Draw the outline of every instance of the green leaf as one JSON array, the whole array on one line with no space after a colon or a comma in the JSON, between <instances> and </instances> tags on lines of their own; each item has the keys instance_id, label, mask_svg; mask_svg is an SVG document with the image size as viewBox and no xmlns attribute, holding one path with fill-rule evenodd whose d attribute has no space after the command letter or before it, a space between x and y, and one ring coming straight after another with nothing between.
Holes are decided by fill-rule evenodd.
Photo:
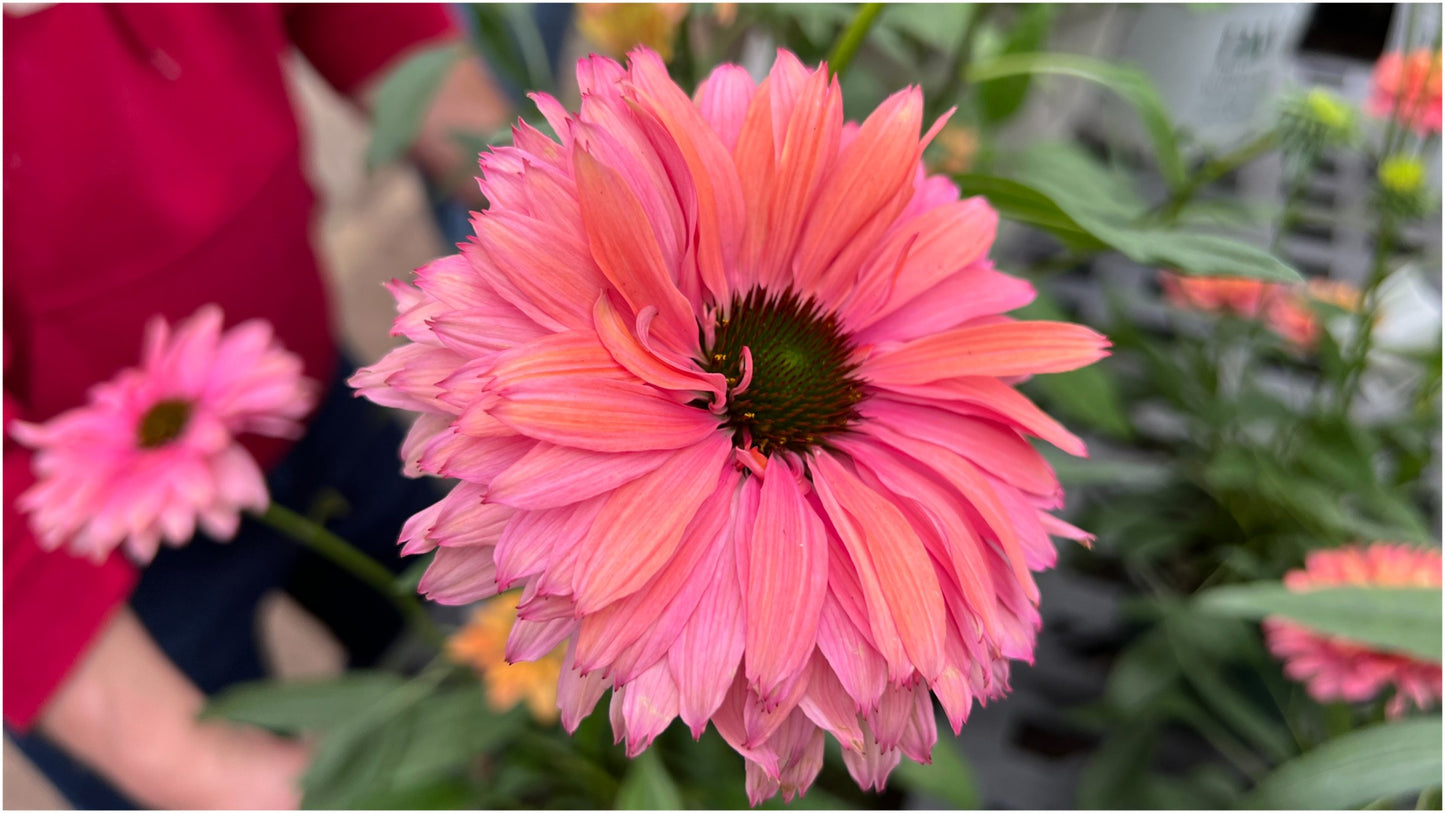
<instances>
[{"instance_id":1,"label":"green leaf","mask_svg":"<svg viewBox=\"0 0 1445 813\"><path fill-rule=\"evenodd\" d=\"M1255 809L1336 809L1356 807L1381 799L1417 792L1440 784L1442 769L1442 719L1438 715L1381 724L1354 731L1326 742L1305 754L1282 765L1262 780L1240 803L1240 807Z\"/></svg>"},{"instance_id":2,"label":"green leaf","mask_svg":"<svg viewBox=\"0 0 1445 813\"><path fill-rule=\"evenodd\" d=\"M632 810L660 810L680 809L681 797L676 785L654 749L649 749L641 753L631 764L619 788L615 804L615 809Z\"/></svg>"},{"instance_id":3,"label":"green leaf","mask_svg":"<svg viewBox=\"0 0 1445 813\"><path fill-rule=\"evenodd\" d=\"M390 673L357 671L334 678L288 681L262 681L243 684L226 689L211 698L202 712L202 717L217 717L254 725L283 733L330 729L354 717L403 684L403 679Z\"/></svg>"},{"instance_id":4,"label":"green leaf","mask_svg":"<svg viewBox=\"0 0 1445 813\"><path fill-rule=\"evenodd\" d=\"M1000 175L970 173L955 177L964 195L985 195L1003 217L1047 230L1073 249L1086 252L1110 247L1142 265L1166 266L1190 275L1250 277L1278 282L1299 282L1299 274L1268 252L1247 243L1215 234L1160 226L1148 221L1146 208L1126 177L1109 169L1079 149L1057 144L1040 144L999 160Z\"/></svg>"},{"instance_id":5,"label":"green leaf","mask_svg":"<svg viewBox=\"0 0 1445 813\"><path fill-rule=\"evenodd\" d=\"M523 727L525 711L520 709L500 716L489 709L480 682L438 692L418 702L403 718L409 734L405 751L393 764L391 783L402 786L417 784L465 765L481 754L493 752L513 737Z\"/></svg>"},{"instance_id":6,"label":"green leaf","mask_svg":"<svg viewBox=\"0 0 1445 813\"><path fill-rule=\"evenodd\" d=\"M372 141L368 149L366 159L369 167L377 167L400 157L415 141L423 119L442 81L453 64L462 55L462 47L456 43L420 51L406 60L388 75L379 86L375 97Z\"/></svg>"},{"instance_id":7,"label":"green leaf","mask_svg":"<svg viewBox=\"0 0 1445 813\"><path fill-rule=\"evenodd\" d=\"M1185 169L1173 128L1161 98L1146 75L1136 69L1112 64L1081 55L1058 53L1035 53L1031 54L1008 54L989 61L971 66L967 72L970 83L981 83L1024 75L1050 74L1072 76L1104 85L1118 94L1135 107L1150 136L1161 173L1171 189L1177 189L1185 183Z\"/></svg>"},{"instance_id":8,"label":"green leaf","mask_svg":"<svg viewBox=\"0 0 1445 813\"><path fill-rule=\"evenodd\" d=\"M955 746L942 738L935 746L932 753L933 762L927 766L906 758L901 760L893 775L895 781L914 794L925 796L929 802L942 802L947 807L954 809L979 809L982 801L971 767Z\"/></svg>"},{"instance_id":9,"label":"green leaf","mask_svg":"<svg viewBox=\"0 0 1445 813\"><path fill-rule=\"evenodd\" d=\"M1384 650L1404 653L1436 662L1441 661L1441 588L1393 588L1359 587L1324 588L1297 592L1288 589L1277 581L1214 588L1197 595L1196 605L1200 611L1250 619L1279 616L1326 634L1335 635Z\"/></svg>"},{"instance_id":10,"label":"green leaf","mask_svg":"<svg viewBox=\"0 0 1445 813\"><path fill-rule=\"evenodd\" d=\"M1241 241L1219 235L1163 229L1133 229L1127 236L1115 235L1115 248L1138 263L1164 265L1188 275L1249 277L1274 282L1294 283L1303 280L1298 272L1265 250Z\"/></svg>"},{"instance_id":11,"label":"green leaf","mask_svg":"<svg viewBox=\"0 0 1445 813\"><path fill-rule=\"evenodd\" d=\"M1078 222L1056 202L1040 191L1017 181L1006 178L978 173L967 173L954 177L964 196L980 195L986 197L1003 218L1042 228L1052 233L1071 247L1083 250L1096 250L1109 248L1110 244L1101 240Z\"/></svg>"},{"instance_id":12,"label":"green leaf","mask_svg":"<svg viewBox=\"0 0 1445 813\"><path fill-rule=\"evenodd\" d=\"M1014 115L1026 100L1031 84L1031 74L1024 74L984 83L978 87L978 109L985 123L997 124ZM1025 54L1037 51L1044 46L1053 18L1053 6L1041 3L1019 6L1019 16L1002 42L999 55Z\"/></svg>"}]
</instances>

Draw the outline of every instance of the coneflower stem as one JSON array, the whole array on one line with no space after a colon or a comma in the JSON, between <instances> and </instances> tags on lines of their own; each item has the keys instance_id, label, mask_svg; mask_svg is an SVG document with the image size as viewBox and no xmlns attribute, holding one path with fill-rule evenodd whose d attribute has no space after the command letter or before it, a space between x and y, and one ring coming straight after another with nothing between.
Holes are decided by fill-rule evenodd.
<instances>
[{"instance_id":1,"label":"coneflower stem","mask_svg":"<svg viewBox=\"0 0 1445 813\"><path fill-rule=\"evenodd\" d=\"M884 3L866 3L861 6L851 22L841 35L830 52L827 60L833 76L840 77L846 70L868 33L876 19L884 8Z\"/></svg>"},{"instance_id":2,"label":"coneflower stem","mask_svg":"<svg viewBox=\"0 0 1445 813\"><path fill-rule=\"evenodd\" d=\"M413 594L398 589L394 574L389 570L342 538L303 516L273 501L264 512L250 514L280 533L303 545L349 573L387 598L402 616L427 643L439 649L444 646L446 636L429 616L419 600Z\"/></svg>"},{"instance_id":3,"label":"coneflower stem","mask_svg":"<svg viewBox=\"0 0 1445 813\"><path fill-rule=\"evenodd\" d=\"M1210 184L1273 149L1278 143L1277 128L1272 128L1253 140L1224 155L1208 160L1189 180L1185 185L1155 209L1167 222L1172 223L1197 194Z\"/></svg>"}]
</instances>

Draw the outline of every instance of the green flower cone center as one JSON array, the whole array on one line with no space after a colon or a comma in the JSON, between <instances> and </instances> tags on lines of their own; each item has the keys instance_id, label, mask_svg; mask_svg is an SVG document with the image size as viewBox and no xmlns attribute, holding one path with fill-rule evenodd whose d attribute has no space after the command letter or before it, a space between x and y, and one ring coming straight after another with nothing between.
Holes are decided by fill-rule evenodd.
<instances>
[{"instance_id":1,"label":"green flower cone center","mask_svg":"<svg viewBox=\"0 0 1445 813\"><path fill-rule=\"evenodd\" d=\"M157 402L142 417L138 431L139 445L143 448L158 448L178 438L187 425L191 412L191 403L176 399L168 399Z\"/></svg>"},{"instance_id":2,"label":"green flower cone center","mask_svg":"<svg viewBox=\"0 0 1445 813\"><path fill-rule=\"evenodd\" d=\"M728 318L717 323L714 342L701 363L706 371L721 373L728 379L727 424L735 430L734 441L740 447L750 444L765 454L780 450L802 451L825 443L828 437L843 431L858 417L856 405L863 398L862 381L852 376L857 364L850 363L853 347L840 328L835 315L823 312L811 299L800 299L794 292L775 293L756 288L745 296L734 297ZM744 378L743 351L747 347L752 359L752 379L741 393L736 392Z\"/></svg>"}]
</instances>

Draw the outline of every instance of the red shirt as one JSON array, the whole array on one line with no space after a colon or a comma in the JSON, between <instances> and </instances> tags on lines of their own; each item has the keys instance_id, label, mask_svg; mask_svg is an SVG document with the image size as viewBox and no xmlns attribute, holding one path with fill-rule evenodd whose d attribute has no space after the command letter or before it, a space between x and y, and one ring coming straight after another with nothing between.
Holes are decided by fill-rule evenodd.
<instances>
[{"instance_id":1,"label":"red shirt","mask_svg":"<svg viewBox=\"0 0 1445 813\"><path fill-rule=\"evenodd\" d=\"M11 419L41 421L84 402L88 387L139 361L144 324L156 313L175 323L209 301L222 305L228 326L255 316L271 321L283 346L303 357L308 377L329 382L335 358L327 293L308 239L314 198L303 177L296 120L281 61L294 44L338 90L349 93L412 47L457 33L443 7L430 5L156 5L60 5L4 21L4 421L4 719L27 728L112 610L125 601L136 580L136 569L118 553L99 567L63 552L40 551L13 501L32 481L29 455L7 437ZM278 461L287 444L268 439L247 444L264 467Z\"/></svg>"}]
</instances>

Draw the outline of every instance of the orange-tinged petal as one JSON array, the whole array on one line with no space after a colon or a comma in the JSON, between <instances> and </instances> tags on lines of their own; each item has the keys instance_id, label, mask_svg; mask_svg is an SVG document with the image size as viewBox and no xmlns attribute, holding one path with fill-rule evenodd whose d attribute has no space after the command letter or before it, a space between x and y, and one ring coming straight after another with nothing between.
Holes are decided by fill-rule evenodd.
<instances>
[{"instance_id":1,"label":"orange-tinged petal","mask_svg":"<svg viewBox=\"0 0 1445 813\"><path fill-rule=\"evenodd\" d=\"M1039 495L1052 495L1059 491L1059 481L1043 456L1013 430L994 422L976 418L965 418L933 407L896 402L883 395L859 406L867 419L878 421L896 430L947 448L967 458L984 470L1004 481L1025 491Z\"/></svg>"},{"instance_id":2,"label":"orange-tinged petal","mask_svg":"<svg viewBox=\"0 0 1445 813\"><path fill-rule=\"evenodd\" d=\"M744 225L744 206L742 188L727 147L707 123L698 109L667 75L666 67L656 55L645 51L636 51L632 60L632 80L639 99L656 118L675 142L687 166L697 205L696 222L688 225L695 236L698 272L716 301L725 299L728 292L726 269L736 263Z\"/></svg>"},{"instance_id":3,"label":"orange-tinged petal","mask_svg":"<svg viewBox=\"0 0 1445 813\"><path fill-rule=\"evenodd\" d=\"M839 448L851 455L863 471L873 474L880 483L874 488L884 494L891 490L901 508L910 508L927 521L913 523L924 545L938 562L948 563L946 571L956 582L970 610L977 615L983 628L991 634L998 628L997 599L987 575L986 550L966 518L958 509L956 496L885 445L849 438L839 442Z\"/></svg>"},{"instance_id":4,"label":"orange-tinged petal","mask_svg":"<svg viewBox=\"0 0 1445 813\"><path fill-rule=\"evenodd\" d=\"M594 324L601 341L616 362L645 382L661 389L678 392L680 402L693 401L697 393L706 392L720 403L725 397L727 386L725 376L719 373L706 373L696 369L685 370L658 358L633 333L605 293L596 302L594 308Z\"/></svg>"},{"instance_id":5,"label":"orange-tinged petal","mask_svg":"<svg viewBox=\"0 0 1445 813\"><path fill-rule=\"evenodd\" d=\"M828 453L817 453L811 458L815 486L860 575L871 569L875 576L863 580L871 617L886 611L891 617L911 665L931 681L941 672L944 628L944 608L940 589L923 545L898 509L867 487ZM890 679L900 683L909 670L892 663ZM875 624L874 636L882 634Z\"/></svg>"},{"instance_id":6,"label":"orange-tinged petal","mask_svg":"<svg viewBox=\"0 0 1445 813\"><path fill-rule=\"evenodd\" d=\"M666 451L626 453L599 452L545 443L535 443L528 452L492 479L486 493L488 501L531 510L560 507L610 491L657 468L669 457Z\"/></svg>"},{"instance_id":7,"label":"orange-tinged petal","mask_svg":"<svg viewBox=\"0 0 1445 813\"><path fill-rule=\"evenodd\" d=\"M997 538L1016 577L1031 601L1038 602L1038 593L1029 572L1014 522L998 496L978 469L961 456L941 446L916 439L887 427L875 425L869 431L879 440L900 451L939 474L962 495L970 506L979 513Z\"/></svg>"},{"instance_id":8,"label":"orange-tinged petal","mask_svg":"<svg viewBox=\"0 0 1445 813\"><path fill-rule=\"evenodd\" d=\"M631 193L618 172L600 163L584 150L577 150L575 157L579 201L587 227L590 249L598 266L636 314L648 306L658 308L657 330L659 337L665 339L670 348L679 352L697 351L696 321L691 307L669 275L655 235L635 196Z\"/></svg>"},{"instance_id":9,"label":"orange-tinged petal","mask_svg":"<svg viewBox=\"0 0 1445 813\"><path fill-rule=\"evenodd\" d=\"M861 364L859 375L881 386L920 384L961 376L1010 376L1067 371L1087 365L1107 355L1108 340L1092 329L1076 324L1040 321L1016 322L1011 321L958 328L905 343L898 347L878 350Z\"/></svg>"},{"instance_id":10,"label":"orange-tinged petal","mask_svg":"<svg viewBox=\"0 0 1445 813\"><path fill-rule=\"evenodd\" d=\"M645 385L586 376L555 376L513 385L487 412L514 431L532 438L566 446L608 452L631 452L690 447L717 433L718 419L704 410L682 405Z\"/></svg>"},{"instance_id":11,"label":"orange-tinged petal","mask_svg":"<svg viewBox=\"0 0 1445 813\"><path fill-rule=\"evenodd\" d=\"M585 668L612 663L611 675L624 684L636 676L634 672L649 668L666 653L697 606L705 587L716 575L718 561L725 543L722 537L726 525L736 477L735 473L724 477L689 522L677 550L646 586L582 618L578 638L577 662ZM624 664L619 656L641 638L647 638L641 651L632 651Z\"/></svg>"},{"instance_id":12,"label":"orange-tinged petal","mask_svg":"<svg viewBox=\"0 0 1445 813\"><path fill-rule=\"evenodd\" d=\"M849 246L867 222L887 204L903 193L895 211L900 211L912 193L911 182L921 150L919 135L922 117L922 95L915 87L894 94L884 101L862 125L856 138L844 149L822 185L794 255L793 282L801 290L829 290L829 281L824 274L837 256ZM837 298L824 295L821 300L829 303Z\"/></svg>"},{"instance_id":13,"label":"orange-tinged petal","mask_svg":"<svg viewBox=\"0 0 1445 813\"><path fill-rule=\"evenodd\" d=\"M825 69L812 73L799 93L782 135L782 144L772 185L768 220L758 272L759 282L766 287L782 287L790 281L790 267L794 251L819 190L831 167L842 129L842 98L836 80L830 81ZM778 97L774 88L774 108L778 108Z\"/></svg>"},{"instance_id":14,"label":"orange-tinged petal","mask_svg":"<svg viewBox=\"0 0 1445 813\"><path fill-rule=\"evenodd\" d=\"M723 434L715 433L679 450L658 469L617 489L608 499L583 546L578 562L575 594L580 614L592 613L644 586L666 563L680 544L684 531L705 499L715 490L725 461L730 457L731 443ZM668 500L657 500L658 493L668 493Z\"/></svg>"},{"instance_id":15,"label":"orange-tinged petal","mask_svg":"<svg viewBox=\"0 0 1445 813\"><path fill-rule=\"evenodd\" d=\"M889 396L916 403L929 404L968 415L976 415L1006 422L1026 433L1047 441L1063 451L1076 456L1087 456L1087 450L1083 441L1041 410L1031 401L1012 387L995 378L983 377L961 377L920 385L892 385Z\"/></svg>"},{"instance_id":16,"label":"orange-tinged petal","mask_svg":"<svg viewBox=\"0 0 1445 813\"><path fill-rule=\"evenodd\" d=\"M745 579L748 621L745 666L750 686L765 702L774 700L783 683L806 667L816 639L818 619L827 585L826 531L822 522L805 501L799 485L788 465L777 459L766 470L755 523L744 543L747 549L747 571Z\"/></svg>"}]
</instances>

